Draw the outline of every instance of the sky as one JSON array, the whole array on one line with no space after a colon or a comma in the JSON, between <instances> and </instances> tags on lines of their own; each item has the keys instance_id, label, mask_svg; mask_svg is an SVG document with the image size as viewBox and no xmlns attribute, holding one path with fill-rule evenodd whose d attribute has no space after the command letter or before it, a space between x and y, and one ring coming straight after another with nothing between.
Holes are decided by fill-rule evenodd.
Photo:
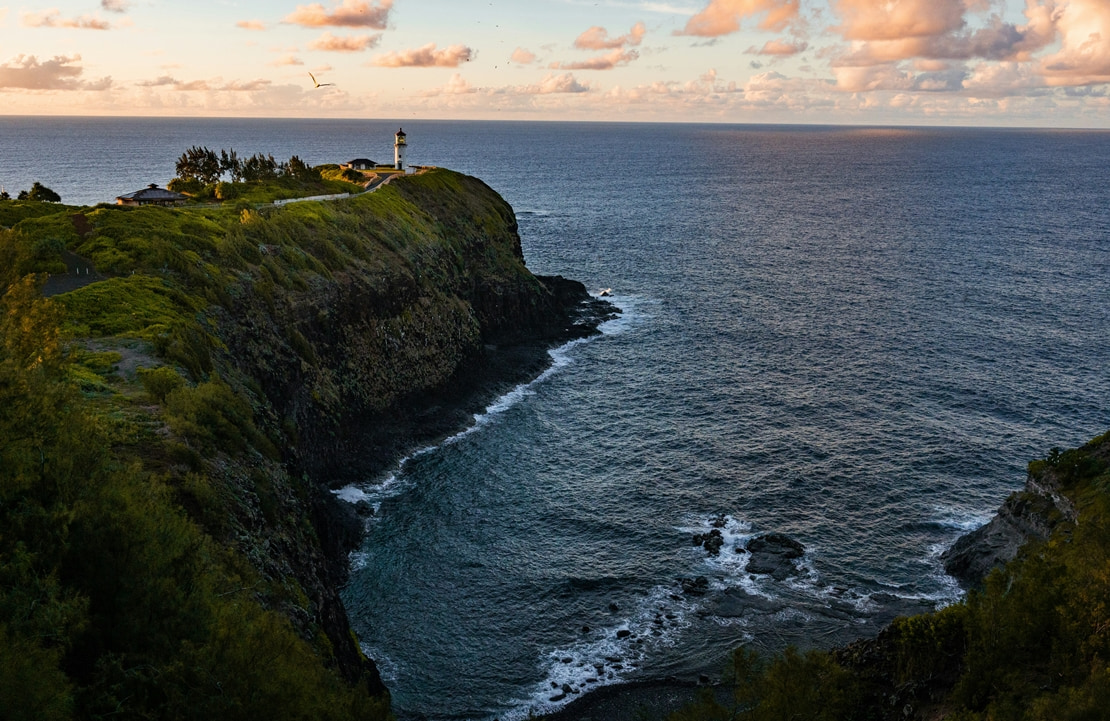
<instances>
[{"instance_id":1,"label":"sky","mask_svg":"<svg viewBox=\"0 0 1110 721\"><path fill-rule=\"evenodd\" d=\"M0 4L0 115L63 115L393 118L991 126L1110 128L1110 0L432 0L325 0L305 3L283 0L59 0Z\"/></svg>"}]
</instances>

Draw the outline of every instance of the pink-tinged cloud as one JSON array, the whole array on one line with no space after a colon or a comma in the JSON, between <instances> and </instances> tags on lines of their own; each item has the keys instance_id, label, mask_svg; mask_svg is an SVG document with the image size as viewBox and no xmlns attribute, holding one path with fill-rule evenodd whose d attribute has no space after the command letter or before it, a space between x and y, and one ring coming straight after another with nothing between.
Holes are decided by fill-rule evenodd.
<instances>
[{"instance_id":1,"label":"pink-tinged cloud","mask_svg":"<svg viewBox=\"0 0 1110 721\"><path fill-rule=\"evenodd\" d=\"M963 82L963 89L974 97L1003 97L1018 94L1024 94L1032 89L1042 87L1043 83L1029 63L1003 62L1001 63L982 63L975 67Z\"/></svg>"},{"instance_id":2,"label":"pink-tinged cloud","mask_svg":"<svg viewBox=\"0 0 1110 721\"><path fill-rule=\"evenodd\" d=\"M464 45L454 45L437 51L436 43L430 43L418 48L398 52L394 51L374 58L372 64L381 67L457 67L462 63L470 61L474 55L474 50Z\"/></svg>"},{"instance_id":3,"label":"pink-tinged cloud","mask_svg":"<svg viewBox=\"0 0 1110 721\"><path fill-rule=\"evenodd\" d=\"M325 32L322 36L309 44L308 49L333 52L361 52L377 46L381 38L381 34L369 35L346 36L346 37L333 35L329 32Z\"/></svg>"},{"instance_id":4,"label":"pink-tinged cloud","mask_svg":"<svg viewBox=\"0 0 1110 721\"><path fill-rule=\"evenodd\" d=\"M0 90L11 89L44 90L104 90L112 87L112 81L109 76L96 81L88 82L80 79L84 69L78 63L81 59L81 55L65 56L56 56L49 60L41 62L34 56L20 55L8 62L0 65Z\"/></svg>"},{"instance_id":5,"label":"pink-tinged cloud","mask_svg":"<svg viewBox=\"0 0 1110 721\"><path fill-rule=\"evenodd\" d=\"M588 84L583 84L576 80L571 73L556 75L548 75L537 85L526 86L517 90L522 94L532 94L537 95L571 93L582 93L589 92L590 88Z\"/></svg>"},{"instance_id":6,"label":"pink-tinged cloud","mask_svg":"<svg viewBox=\"0 0 1110 721\"><path fill-rule=\"evenodd\" d=\"M459 73L455 73L447 84L442 89L442 94L453 95L465 95L478 93L478 89L470 85Z\"/></svg>"},{"instance_id":7,"label":"pink-tinged cloud","mask_svg":"<svg viewBox=\"0 0 1110 721\"><path fill-rule=\"evenodd\" d=\"M537 57L534 53L518 46L512 54L510 60L516 63L526 65L531 64L536 61Z\"/></svg>"},{"instance_id":8,"label":"pink-tinged cloud","mask_svg":"<svg viewBox=\"0 0 1110 721\"><path fill-rule=\"evenodd\" d=\"M900 70L895 65L879 65L875 66L849 66L833 67L833 73L836 79L836 90L852 93L870 92L881 90L913 90L914 80L914 75Z\"/></svg>"},{"instance_id":9,"label":"pink-tinged cloud","mask_svg":"<svg viewBox=\"0 0 1110 721\"><path fill-rule=\"evenodd\" d=\"M1049 85L1085 85L1110 83L1110 3L1105 0L1070 0L1055 13L1055 26L1061 38L1061 49L1043 60L1041 69Z\"/></svg>"},{"instance_id":10,"label":"pink-tinged cloud","mask_svg":"<svg viewBox=\"0 0 1110 721\"><path fill-rule=\"evenodd\" d=\"M594 26L585 31L575 40L574 47L579 49L596 50L608 50L640 45L646 32L646 25L642 22L637 22L632 28L628 34L614 38L610 38L606 29L599 26Z\"/></svg>"},{"instance_id":11,"label":"pink-tinged cloud","mask_svg":"<svg viewBox=\"0 0 1110 721\"><path fill-rule=\"evenodd\" d=\"M834 11L840 16L842 23L836 28L847 40L898 40L907 38L938 36L961 29L965 23L964 15L968 10L969 0L892 0L888 2L877 2L873 0L835 0L833 4Z\"/></svg>"},{"instance_id":12,"label":"pink-tinged cloud","mask_svg":"<svg viewBox=\"0 0 1110 721\"><path fill-rule=\"evenodd\" d=\"M270 62L269 65L277 67L292 66L303 66L304 62L300 59L292 55L287 55Z\"/></svg>"},{"instance_id":13,"label":"pink-tinged cloud","mask_svg":"<svg viewBox=\"0 0 1110 721\"><path fill-rule=\"evenodd\" d=\"M101 8L106 11L116 13L126 13L130 4L127 0L101 0Z\"/></svg>"},{"instance_id":14,"label":"pink-tinged cloud","mask_svg":"<svg viewBox=\"0 0 1110 721\"><path fill-rule=\"evenodd\" d=\"M610 70L622 65L626 65L639 58L639 52L632 50L623 50L619 48L606 54L583 61L551 64L551 69L576 70Z\"/></svg>"},{"instance_id":15,"label":"pink-tinged cloud","mask_svg":"<svg viewBox=\"0 0 1110 721\"><path fill-rule=\"evenodd\" d=\"M795 55L805 51L809 45L804 41L796 41L790 42L783 40L772 40L767 42L760 48L753 47L748 49L747 53L769 56L778 56L778 57Z\"/></svg>"},{"instance_id":16,"label":"pink-tinged cloud","mask_svg":"<svg viewBox=\"0 0 1110 721\"><path fill-rule=\"evenodd\" d=\"M251 31L264 31L266 28L265 24L261 21L257 20L244 20L236 22L236 27Z\"/></svg>"},{"instance_id":17,"label":"pink-tinged cloud","mask_svg":"<svg viewBox=\"0 0 1110 721\"><path fill-rule=\"evenodd\" d=\"M112 27L108 22L98 18L86 15L76 18L62 18L60 11L56 9L51 9L41 13L23 13L22 18L22 24L27 27L40 28L58 28L108 30Z\"/></svg>"},{"instance_id":18,"label":"pink-tinged cloud","mask_svg":"<svg viewBox=\"0 0 1110 721\"><path fill-rule=\"evenodd\" d=\"M675 34L705 37L717 37L740 31L742 21L749 18L760 17L758 27L763 30L780 31L799 17L800 0L712 0L705 9L691 17L684 29Z\"/></svg>"},{"instance_id":19,"label":"pink-tinged cloud","mask_svg":"<svg viewBox=\"0 0 1110 721\"><path fill-rule=\"evenodd\" d=\"M369 2L362 0L342 0L340 5L329 11L320 3L298 6L294 12L285 17L283 22L308 27L321 27L325 26L342 27L367 27L382 30L388 26L389 15L394 0L376 0Z\"/></svg>"},{"instance_id":20,"label":"pink-tinged cloud","mask_svg":"<svg viewBox=\"0 0 1110 721\"><path fill-rule=\"evenodd\" d=\"M1023 61L1053 42L1055 35L1054 18L1059 14L1042 3L1052 4L1056 0L1027 0L1026 16L1031 21L1021 27L992 14L981 28L968 30L967 15L973 11L988 10L990 6L982 0L893 0L882 4L867 0L836 0L833 6L841 18L841 24L833 28L853 44L851 51L833 59L833 66L872 66L919 58L939 60L968 60L978 58L1000 61Z\"/></svg>"},{"instance_id":21,"label":"pink-tinged cloud","mask_svg":"<svg viewBox=\"0 0 1110 721\"><path fill-rule=\"evenodd\" d=\"M233 81L225 83L218 79L213 81L202 80L188 81L181 81L171 76L161 76L152 80L135 83L138 87L151 88L163 87L182 92L199 92L206 91L229 92L253 92L266 89L272 85L272 81L259 79L250 81Z\"/></svg>"}]
</instances>

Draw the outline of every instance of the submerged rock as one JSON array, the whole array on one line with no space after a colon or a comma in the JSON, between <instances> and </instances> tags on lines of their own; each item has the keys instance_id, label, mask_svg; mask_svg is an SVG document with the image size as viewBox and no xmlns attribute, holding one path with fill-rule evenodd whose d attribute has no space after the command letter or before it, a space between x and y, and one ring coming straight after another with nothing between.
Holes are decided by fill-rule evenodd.
<instances>
[{"instance_id":1,"label":"submerged rock","mask_svg":"<svg viewBox=\"0 0 1110 721\"><path fill-rule=\"evenodd\" d=\"M739 618L753 614L767 615L782 611L786 606L783 602L758 595L749 593L741 588L734 587L726 590L715 597L705 610L705 615L721 618Z\"/></svg>"},{"instance_id":2,"label":"submerged rock","mask_svg":"<svg viewBox=\"0 0 1110 721\"><path fill-rule=\"evenodd\" d=\"M683 593L691 595L703 595L708 591L709 587L708 579L704 576L699 576L695 578L680 578L679 582L682 588Z\"/></svg>"}]
</instances>

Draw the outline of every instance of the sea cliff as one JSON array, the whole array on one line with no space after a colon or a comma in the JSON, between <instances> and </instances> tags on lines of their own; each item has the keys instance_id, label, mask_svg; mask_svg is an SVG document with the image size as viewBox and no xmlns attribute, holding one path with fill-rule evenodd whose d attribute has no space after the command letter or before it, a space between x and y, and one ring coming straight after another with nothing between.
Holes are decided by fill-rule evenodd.
<instances>
[{"instance_id":1,"label":"sea cliff","mask_svg":"<svg viewBox=\"0 0 1110 721\"><path fill-rule=\"evenodd\" d=\"M3 413L0 561L4 581L0 677L38 677L35 694L0 681L0 708L26 707L29 718L121 712L160 717L215 717L234 709L253 717L376 718L388 714L388 695L371 660L361 655L337 592L346 579L346 554L358 540L360 525L328 489L351 479L365 480L410 447L455 430L494 393L543 369L550 345L592 333L614 309L571 280L535 277L525 268L513 209L482 181L441 169L403 178L352 199L262 207L244 202L181 208L74 208L9 201L0 211L0 286L4 287ZM32 421L44 427L27 441L15 430Z\"/></svg>"}]
</instances>

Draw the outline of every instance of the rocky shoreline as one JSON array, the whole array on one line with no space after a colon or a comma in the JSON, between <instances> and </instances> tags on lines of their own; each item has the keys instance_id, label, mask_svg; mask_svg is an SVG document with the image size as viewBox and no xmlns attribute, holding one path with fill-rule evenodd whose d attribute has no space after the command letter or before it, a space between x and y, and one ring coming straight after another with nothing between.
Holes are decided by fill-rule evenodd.
<instances>
[{"instance_id":1,"label":"rocky shoreline","mask_svg":"<svg viewBox=\"0 0 1110 721\"><path fill-rule=\"evenodd\" d=\"M450 380L432 391L412 394L382 413L366 413L358 418L348 418L329 452L311 460L315 476L328 475L328 485L334 488L380 474L414 449L431 445L464 429L494 400L517 386L541 375L553 362L549 351L571 341L597 334L602 323L619 315L620 310L608 301L591 296L582 283L558 276L535 276L554 299L551 315L538 326L516 328L516 334L504 333L493 342L485 343L478 354L466 360ZM349 446L350 453L340 451L339 446Z\"/></svg>"},{"instance_id":2,"label":"rocky shoreline","mask_svg":"<svg viewBox=\"0 0 1110 721\"><path fill-rule=\"evenodd\" d=\"M335 489L351 481L374 477L393 465L409 451L436 443L468 426L487 405L515 387L539 376L552 364L550 350L571 341L600 333L599 325L619 315L620 309L607 301L591 296L582 283L557 276L536 276L554 299L554 313L547 317L544 325L521 328L517 337L503 335L504 344L485 344L480 353L463 364L450 381L435 391L413 395L387 413L367 414L356 423L350 420L344 427L344 437L335 439L330 453L300 459L303 471L320 480L321 486ZM349 554L361 547L366 509L344 502L329 492L315 495L313 522L323 549L332 598L328 606L330 629L350 628L336 591L349 582ZM365 669L375 694L386 690L373 659L356 659L352 645L342 660L348 667ZM334 460L322 462L321 458L329 455Z\"/></svg>"},{"instance_id":3,"label":"rocky shoreline","mask_svg":"<svg viewBox=\"0 0 1110 721\"><path fill-rule=\"evenodd\" d=\"M1010 495L987 524L960 537L942 556L946 573L954 578L966 589L978 587L990 571L1015 558L1025 542L1047 539L1059 523L1076 521L1076 509L1062 492L1053 473L1035 475L1030 472L1023 489ZM718 680L702 675L699 679L683 678L640 679L600 688L576 698L558 711L539 717L548 721L662 721L672 713L694 702L707 691L715 695L722 704L729 704L730 690ZM721 530L725 522L721 519L707 532L693 535L692 543L705 549L708 555L736 552L749 555L745 569L754 574L768 574L780 581L798 573L796 561L804 555L804 546L785 534L769 533L751 538L743 548L726 548ZM833 654L843 663L872 673L883 664L885 625L875 638L862 638L837 647ZM738 588L721 594L709 604L708 612L724 617L741 616L759 607L759 600ZM683 594L704 595L708 588L707 578L679 579Z\"/></svg>"}]
</instances>

